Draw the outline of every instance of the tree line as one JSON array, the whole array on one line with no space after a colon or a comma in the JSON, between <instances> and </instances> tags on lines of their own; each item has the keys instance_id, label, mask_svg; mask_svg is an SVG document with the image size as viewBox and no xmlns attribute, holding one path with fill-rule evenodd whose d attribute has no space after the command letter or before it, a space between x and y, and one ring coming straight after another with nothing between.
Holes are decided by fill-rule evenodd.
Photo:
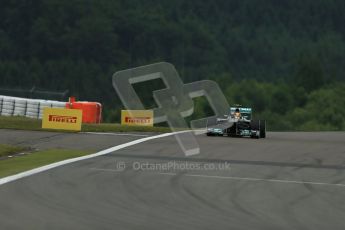
<instances>
[{"instance_id":1,"label":"tree line","mask_svg":"<svg viewBox=\"0 0 345 230\"><path fill-rule=\"evenodd\" d=\"M297 129L302 130L344 130L343 91L345 64L345 28L342 24L345 20L345 2L338 0L273 1L247 0L238 1L218 0L213 1L201 0L145 0L99 0L13 0L0 2L0 88L13 88L27 89L35 86L44 89L61 92L67 89L81 100L93 100L102 102L104 106L104 120L108 122L119 121L119 111L122 105L111 85L111 76L115 71L161 61L168 61L175 65L185 83L203 79L215 80L220 84L229 102L252 106L259 116L268 119L270 129L279 130ZM141 97L148 98L147 107L154 107L150 91L164 87L160 82L135 86ZM196 101L196 116L201 116L209 110L206 101Z\"/></svg>"}]
</instances>

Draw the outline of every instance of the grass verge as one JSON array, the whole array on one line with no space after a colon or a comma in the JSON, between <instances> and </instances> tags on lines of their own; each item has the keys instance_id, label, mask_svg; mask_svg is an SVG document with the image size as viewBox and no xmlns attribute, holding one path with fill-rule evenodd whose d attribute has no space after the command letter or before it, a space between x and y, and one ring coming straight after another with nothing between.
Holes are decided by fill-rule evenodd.
<instances>
[{"instance_id":1,"label":"grass verge","mask_svg":"<svg viewBox=\"0 0 345 230\"><path fill-rule=\"evenodd\" d=\"M137 126L126 126L118 124L114 124L105 123L101 124L83 124L82 127L82 131L85 132L158 132L162 133L167 132L171 132L170 128L166 127L157 127Z\"/></svg>"},{"instance_id":2,"label":"grass verge","mask_svg":"<svg viewBox=\"0 0 345 230\"><path fill-rule=\"evenodd\" d=\"M166 127L157 127L135 126L124 126L119 124L105 123L100 124L82 124L82 132L158 132L162 133L166 132L170 132L170 128ZM60 131L62 130L47 130L41 128L42 121L37 119L32 119L24 117L10 117L0 116L0 129L15 129L22 130L45 131ZM64 132L71 132L69 131L62 131Z\"/></svg>"},{"instance_id":3,"label":"grass verge","mask_svg":"<svg viewBox=\"0 0 345 230\"><path fill-rule=\"evenodd\" d=\"M54 149L48 150L36 152L31 154L18 157L11 158L3 160L0 160L0 178L19 173L28 170L60 161L67 159L73 158L86 155L92 153L89 151L75 150Z\"/></svg>"},{"instance_id":4,"label":"grass verge","mask_svg":"<svg viewBox=\"0 0 345 230\"><path fill-rule=\"evenodd\" d=\"M22 117L12 117L0 116L0 128L5 129L15 129L34 130L41 130L41 120L33 119Z\"/></svg>"},{"instance_id":5,"label":"grass verge","mask_svg":"<svg viewBox=\"0 0 345 230\"><path fill-rule=\"evenodd\" d=\"M2 144L0 144L0 157L2 157L6 156L11 155L22 152L28 149L24 147L13 146Z\"/></svg>"}]
</instances>

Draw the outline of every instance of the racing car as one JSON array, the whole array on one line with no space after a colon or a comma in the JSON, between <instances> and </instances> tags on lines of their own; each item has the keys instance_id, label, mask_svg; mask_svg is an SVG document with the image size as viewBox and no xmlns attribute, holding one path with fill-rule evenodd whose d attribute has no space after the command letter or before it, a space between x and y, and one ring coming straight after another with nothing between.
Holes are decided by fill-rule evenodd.
<instances>
[{"instance_id":1,"label":"racing car","mask_svg":"<svg viewBox=\"0 0 345 230\"><path fill-rule=\"evenodd\" d=\"M262 138L266 137L266 120L252 120L252 108L249 108L238 106L230 108L230 115L224 115L224 118L217 118L215 124L211 125L207 124L206 131L207 136L222 136L241 137Z\"/></svg>"}]
</instances>

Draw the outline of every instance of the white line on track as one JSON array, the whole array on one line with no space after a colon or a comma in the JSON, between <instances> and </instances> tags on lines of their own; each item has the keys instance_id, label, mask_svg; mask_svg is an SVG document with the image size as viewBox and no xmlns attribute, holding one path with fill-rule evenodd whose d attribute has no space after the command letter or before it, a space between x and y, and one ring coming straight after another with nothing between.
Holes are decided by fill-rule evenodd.
<instances>
[{"instance_id":1,"label":"white line on track","mask_svg":"<svg viewBox=\"0 0 345 230\"><path fill-rule=\"evenodd\" d=\"M147 137L132 141L127 143L121 144L99 152L92 154L80 157L65 160L47 165L30 170L10 176L6 177L0 179L0 185L2 185L16 180L36 174L61 166L80 161L93 158L111 153L118 150L134 145L151 140L165 137L174 135L182 132L186 132L187 131L182 131L180 132L176 132L168 133L152 136Z\"/></svg>"},{"instance_id":2,"label":"white line on track","mask_svg":"<svg viewBox=\"0 0 345 230\"><path fill-rule=\"evenodd\" d=\"M136 134L120 133L109 133L93 132L82 132L80 133L87 134L100 135L104 135L119 136L128 136L141 137L145 137L150 136L152 135Z\"/></svg>"},{"instance_id":3,"label":"white line on track","mask_svg":"<svg viewBox=\"0 0 345 230\"><path fill-rule=\"evenodd\" d=\"M306 181L285 180L279 179L267 179L259 178L241 177L221 176L204 175L194 174L187 174L184 176L193 177L212 178L218 179L237 180L253 181L257 181L278 183L282 183L301 184L317 185L330 186L336 186L345 187L345 184L326 183L322 182Z\"/></svg>"},{"instance_id":4,"label":"white line on track","mask_svg":"<svg viewBox=\"0 0 345 230\"><path fill-rule=\"evenodd\" d=\"M93 168L88 168L91 170L101 171L108 172L122 172L126 169L116 169L118 170L111 169L107 169Z\"/></svg>"},{"instance_id":5,"label":"white line on track","mask_svg":"<svg viewBox=\"0 0 345 230\"><path fill-rule=\"evenodd\" d=\"M182 174L182 176L189 177L195 177L213 179L237 180L242 181L266 182L277 183L301 184L317 185L326 186L330 186L345 187L345 184L335 183L316 182L314 181L298 181L292 180L272 179L254 178L248 177L244 177L224 176L211 175L195 174ZM103 171L108 172L119 173L124 171L122 170L106 169L98 168L89 168L92 170ZM175 176L179 175L178 173L166 172L159 172L155 174L171 176ZM151 173L153 172L151 171L147 171ZM137 171L140 172L144 172L142 171Z\"/></svg>"}]
</instances>

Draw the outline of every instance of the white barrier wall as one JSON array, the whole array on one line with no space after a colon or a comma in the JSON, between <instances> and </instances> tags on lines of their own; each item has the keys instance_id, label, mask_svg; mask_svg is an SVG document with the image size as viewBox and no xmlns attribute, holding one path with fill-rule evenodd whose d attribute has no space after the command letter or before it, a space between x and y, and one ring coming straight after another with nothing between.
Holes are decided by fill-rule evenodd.
<instances>
[{"instance_id":1,"label":"white barrier wall","mask_svg":"<svg viewBox=\"0 0 345 230\"><path fill-rule=\"evenodd\" d=\"M6 116L12 116L14 108L14 98L4 97L3 96L2 105L1 115Z\"/></svg>"},{"instance_id":2,"label":"white barrier wall","mask_svg":"<svg viewBox=\"0 0 345 230\"><path fill-rule=\"evenodd\" d=\"M66 102L53 101L49 100L30 99L14 97L0 95L0 115L3 116L23 116L31 118L42 119L43 115L43 112L44 108L48 107L55 108L65 108L66 104Z\"/></svg>"}]
</instances>

